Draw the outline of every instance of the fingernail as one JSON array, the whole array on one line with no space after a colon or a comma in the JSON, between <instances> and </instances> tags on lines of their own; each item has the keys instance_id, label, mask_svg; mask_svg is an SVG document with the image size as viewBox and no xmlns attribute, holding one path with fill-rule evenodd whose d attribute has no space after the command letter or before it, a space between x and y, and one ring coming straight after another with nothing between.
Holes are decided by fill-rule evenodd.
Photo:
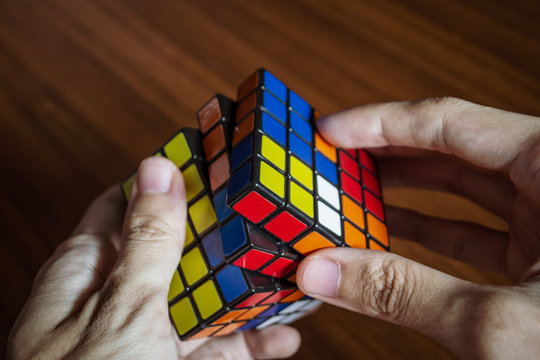
<instances>
[{"instance_id":1,"label":"fingernail","mask_svg":"<svg viewBox=\"0 0 540 360\"><path fill-rule=\"evenodd\" d=\"M163 193L168 192L171 186L172 179L175 169L170 163L163 159L155 157L144 160L139 166L137 178L137 191L144 193Z\"/></svg>"},{"instance_id":2,"label":"fingernail","mask_svg":"<svg viewBox=\"0 0 540 360\"><path fill-rule=\"evenodd\" d=\"M340 267L336 262L323 258L316 258L318 259L311 260L304 271L302 281L304 289L308 294L325 296L330 297L335 297L337 296L340 273Z\"/></svg>"}]
</instances>

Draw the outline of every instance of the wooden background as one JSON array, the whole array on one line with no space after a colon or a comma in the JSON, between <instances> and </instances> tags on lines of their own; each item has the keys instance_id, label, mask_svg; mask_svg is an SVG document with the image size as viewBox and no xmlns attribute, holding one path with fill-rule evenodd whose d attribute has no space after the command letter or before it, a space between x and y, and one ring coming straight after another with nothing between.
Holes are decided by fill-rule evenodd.
<instances>
[{"instance_id":1,"label":"wooden background","mask_svg":"<svg viewBox=\"0 0 540 360\"><path fill-rule=\"evenodd\" d=\"M538 2L466 1L333 1L180 1L176 0L142 1L17 0L0 2L0 330L4 354L6 336L28 294L33 277L55 246L69 234L90 200L111 184L120 181L179 127L195 124L194 112L216 91L234 97L236 86L257 67L265 66L325 113L364 103L449 95L518 112L540 115L540 6ZM431 340L412 331L324 305L320 312L297 323L305 341L295 359L332 358L451 358L450 354ZM500 229L506 224L476 206L454 196L418 190L402 189L385 191L387 202L453 218L471 219ZM507 279L444 259L405 241L393 239L393 251L463 278L481 282L503 282Z\"/></svg>"}]
</instances>

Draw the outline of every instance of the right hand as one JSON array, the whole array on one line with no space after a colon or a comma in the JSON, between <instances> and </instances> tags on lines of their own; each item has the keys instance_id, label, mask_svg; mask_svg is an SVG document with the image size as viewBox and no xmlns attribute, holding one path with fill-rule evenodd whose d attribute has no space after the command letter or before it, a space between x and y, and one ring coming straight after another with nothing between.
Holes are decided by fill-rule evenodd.
<instances>
[{"instance_id":1,"label":"right hand","mask_svg":"<svg viewBox=\"0 0 540 360\"><path fill-rule=\"evenodd\" d=\"M490 270L508 274L515 284L510 286L479 285L456 278L390 253L344 248L325 249L308 256L300 265L297 277L300 288L309 295L335 305L415 329L436 340L460 357L503 358L537 358L540 353L540 226L540 118L507 112L450 98L419 101L366 105L323 117L318 122L319 130L328 141L345 148L370 148L379 155L381 176L384 185L400 185L454 192L475 202L507 221L510 232L501 232L468 222L444 220L403 209L388 207L388 223L393 235L418 242L447 256Z\"/></svg>"}]
</instances>

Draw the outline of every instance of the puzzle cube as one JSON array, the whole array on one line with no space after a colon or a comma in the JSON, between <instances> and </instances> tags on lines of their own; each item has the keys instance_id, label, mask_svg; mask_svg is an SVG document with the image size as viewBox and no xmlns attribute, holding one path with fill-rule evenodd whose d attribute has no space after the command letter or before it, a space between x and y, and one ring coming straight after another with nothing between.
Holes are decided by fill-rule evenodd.
<instances>
[{"instance_id":1,"label":"puzzle cube","mask_svg":"<svg viewBox=\"0 0 540 360\"><path fill-rule=\"evenodd\" d=\"M304 255L321 248L333 246L348 246L388 251L388 239L375 163L366 151L338 149L327 143L314 129L313 123L319 115L310 105L266 70L260 69L239 87L237 104L219 93L197 112L200 130L183 129L163 146L156 154L170 158L183 173L188 201L188 216L186 228L186 241L182 259L172 279L168 297L171 319L181 340L223 335L252 328L261 329L276 323L289 323L311 311L319 302L304 295L295 285L284 279L293 279L299 261ZM135 173L121 185L128 199Z\"/></svg>"},{"instance_id":2,"label":"puzzle cube","mask_svg":"<svg viewBox=\"0 0 540 360\"><path fill-rule=\"evenodd\" d=\"M337 148L324 140L315 130L314 122L319 115L307 102L265 69L259 69L240 86L238 92L238 103L233 134L230 165L231 173L228 187L227 204L240 214L304 255L324 247L343 246L389 250L380 189L374 161L367 152Z\"/></svg>"}]
</instances>

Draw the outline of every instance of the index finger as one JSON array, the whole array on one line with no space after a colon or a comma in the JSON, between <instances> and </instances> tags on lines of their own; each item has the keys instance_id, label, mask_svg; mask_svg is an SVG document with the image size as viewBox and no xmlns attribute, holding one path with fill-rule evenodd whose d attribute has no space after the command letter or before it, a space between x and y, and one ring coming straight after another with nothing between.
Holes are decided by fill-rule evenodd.
<instances>
[{"instance_id":1,"label":"index finger","mask_svg":"<svg viewBox=\"0 0 540 360\"><path fill-rule=\"evenodd\" d=\"M496 170L508 170L512 162L518 154L528 148L540 133L540 121L533 116L523 115L475 104L455 98L439 98L408 102L397 102L365 105L319 118L317 125L324 138L339 146L347 148L394 146L404 146L448 153L485 168Z\"/></svg>"}]
</instances>

